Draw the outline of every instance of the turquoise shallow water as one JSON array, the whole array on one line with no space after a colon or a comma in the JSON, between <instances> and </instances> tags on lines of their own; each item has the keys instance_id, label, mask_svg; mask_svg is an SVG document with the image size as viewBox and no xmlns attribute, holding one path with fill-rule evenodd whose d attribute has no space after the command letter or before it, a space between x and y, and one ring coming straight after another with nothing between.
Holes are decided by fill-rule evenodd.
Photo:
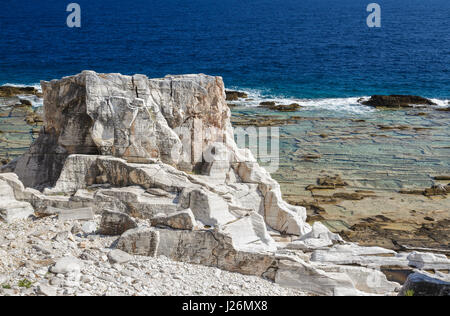
<instances>
[{"instance_id":1,"label":"turquoise shallow water","mask_svg":"<svg viewBox=\"0 0 450 316\"><path fill-rule=\"evenodd\" d=\"M324 172L331 175L335 173L340 174L356 188L369 190L376 189L395 191L404 188L425 188L435 184L434 176L450 174L450 134L448 130L449 114L429 109L415 109L395 111L374 110L354 113L319 110L315 108L304 108L295 113L285 114L254 108L237 107L232 111L237 118L242 114L246 118L269 116L277 118L290 117L296 120L295 124L279 126L279 152L273 152L273 159L279 158L279 168L274 173L274 177L281 182L288 185L290 190L303 190L308 185L316 183L318 175ZM308 155L318 156L318 159L305 159Z\"/></svg>"}]
</instances>

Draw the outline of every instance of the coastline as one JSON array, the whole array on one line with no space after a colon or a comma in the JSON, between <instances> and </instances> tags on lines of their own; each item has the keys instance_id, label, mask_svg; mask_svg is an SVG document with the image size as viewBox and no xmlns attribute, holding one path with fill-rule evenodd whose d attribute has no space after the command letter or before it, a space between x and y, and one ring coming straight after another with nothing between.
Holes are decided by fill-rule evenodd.
<instances>
[{"instance_id":1,"label":"coastline","mask_svg":"<svg viewBox=\"0 0 450 316\"><path fill-rule=\"evenodd\" d=\"M422 190L436 184L447 185L447 180L435 181L433 176L450 174L450 144L450 136L445 128L448 112L437 111L433 108L416 108L393 111L376 110L356 103L358 98L340 99L330 99L331 108L325 108L326 100L277 99L269 98L255 99L255 92L246 92L247 97L228 102L232 111L233 127L266 126L281 128L280 168L272 175L281 185L283 195L289 203L307 208L310 223L321 221L332 231L340 234L349 241L356 242L369 246L379 246L395 250L403 250L407 247L450 251L449 222L446 210L450 209L450 200L445 196L426 197L421 194L403 194L399 192L410 190ZM4 103L0 108L1 131L0 159L5 163L24 153L37 135L42 125L42 102L34 96L18 94L13 101L35 99L32 104L10 106ZM294 112L284 113L261 108L255 105L270 99L284 105L299 101L301 108ZM342 177L349 185L345 187L330 189L317 188L308 190L310 186L316 186L319 178L336 175ZM339 102L344 102L342 109L336 113ZM442 100L438 107L444 107L447 100ZM367 163L376 155L375 162ZM12 85L23 88L27 85Z\"/></svg>"},{"instance_id":2,"label":"coastline","mask_svg":"<svg viewBox=\"0 0 450 316\"><path fill-rule=\"evenodd\" d=\"M77 75L43 83L46 119L37 139L23 155L2 167L0 175L1 218L12 231L3 229L0 238L6 250L0 261L2 293L9 295L74 295L93 294L100 284L110 284L132 293L152 290L145 287L130 289L127 283L136 283L136 275L128 274L132 281L118 280L111 267L119 271L129 262L146 268L152 262L140 263L140 256L170 259L160 272L166 275L173 267L173 261L212 267L227 271L256 276L272 282L261 286L269 289L275 284L300 291L285 292L273 287L280 294L332 296L407 295L412 288L431 293L429 288L419 285L424 278L441 284L434 293L446 291L450 261L445 250L424 248L395 251L380 247L369 247L347 241L327 228L326 222L308 215L306 207L284 200L280 185L248 149L244 149L236 138L244 135L232 127L230 107L226 103L222 78L203 75L166 76L162 79L150 79L143 75L98 74L92 71L85 71ZM18 125L37 128L43 121L28 102L22 100L0 118L3 123L15 117ZM293 127L298 132L308 122L331 123L323 117L305 120L287 113L302 111L301 105L274 107L272 103L267 110L280 110L287 118L272 121L284 127ZM285 171L283 158L295 163L294 156L285 154L286 149L292 149L293 130L270 134L281 146L275 157ZM329 175L317 180L317 185L307 186L307 191L347 189L354 185L339 176ZM21 273L30 278L19 280L13 271L27 250L40 259L38 265L28 262ZM331 197L359 202L361 192L337 192ZM36 229L48 222L50 234L38 233L24 236L24 224ZM92 277L88 271L92 265L101 267L102 276ZM432 196L440 189L447 195L447 187L424 190L423 195ZM201 148L201 155L185 155L185 149L194 154L196 148ZM5 135L10 141L16 131L12 130ZM307 155L307 159L321 159L319 155ZM248 125L243 118L234 125ZM318 134L323 139L333 139L329 135ZM186 138L193 141L186 144L181 141ZM194 275L203 274L199 268ZM68 253L66 245L74 250ZM14 289L9 282L17 283ZM16 234L26 239L16 239Z\"/></svg>"}]
</instances>

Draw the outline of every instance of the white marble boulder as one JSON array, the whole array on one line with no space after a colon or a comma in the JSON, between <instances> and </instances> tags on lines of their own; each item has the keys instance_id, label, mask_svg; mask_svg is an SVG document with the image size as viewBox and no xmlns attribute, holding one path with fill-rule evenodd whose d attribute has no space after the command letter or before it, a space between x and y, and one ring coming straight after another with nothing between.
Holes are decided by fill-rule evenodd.
<instances>
[{"instance_id":1,"label":"white marble boulder","mask_svg":"<svg viewBox=\"0 0 450 316\"><path fill-rule=\"evenodd\" d=\"M2 180L0 176L0 220L1 220L7 223L13 223L22 220L26 219L34 214L34 209L31 204L25 201L20 201L16 199L15 195L14 190L8 182L9 181Z\"/></svg>"}]
</instances>

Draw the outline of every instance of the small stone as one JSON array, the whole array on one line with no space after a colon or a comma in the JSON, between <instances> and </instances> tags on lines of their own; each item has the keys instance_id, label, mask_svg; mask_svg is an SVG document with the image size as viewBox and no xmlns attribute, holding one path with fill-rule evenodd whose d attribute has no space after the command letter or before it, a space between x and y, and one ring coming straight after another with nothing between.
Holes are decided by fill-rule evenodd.
<instances>
[{"instance_id":1,"label":"small stone","mask_svg":"<svg viewBox=\"0 0 450 316\"><path fill-rule=\"evenodd\" d=\"M39 245L33 245L33 249L34 249L39 252L40 252L45 255L49 255L53 252L47 248L43 246Z\"/></svg>"},{"instance_id":2,"label":"small stone","mask_svg":"<svg viewBox=\"0 0 450 316\"><path fill-rule=\"evenodd\" d=\"M48 296L55 296L57 295L57 291L56 288L53 287L45 284L40 284L37 289L37 293L41 295Z\"/></svg>"},{"instance_id":3,"label":"small stone","mask_svg":"<svg viewBox=\"0 0 450 316\"><path fill-rule=\"evenodd\" d=\"M0 274L0 285L6 283L8 279L8 277L6 275Z\"/></svg>"},{"instance_id":4,"label":"small stone","mask_svg":"<svg viewBox=\"0 0 450 316\"><path fill-rule=\"evenodd\" d=\"M80 224L78 222L74 224L71 230L71 233L75 235L80 233L82 232L82 228Z\"/></svg>"},{"instance_id":5,"label":"small stone","mask_svg":"<svg viewBox=\"0 0 450 316\"><path fill-rule=\"evenodd\" d=\"M89 284L93 282L93 281L92 277L86 275L82 275L84 276L81 276L81 282L87 284Z\"/></svg>"},{"instance_id":6,"label":"small stone","mask_svg":"<svg viewBox=\"0 0 450 316\"><path fill-rule=\"evenodd\" d=\"M67 231L65 231L57 234L53 239L54 241L61 242L71 239L73 239L73 237L71 233Z\"/></svg>"},{"instance_id":7,"label":"small stone","mask_svg":"<svg viewBox=\"0 0 450 316\"><path fill-rule=\"evenodd\" d=\"M79 273L81 269L81 262L77 258L71 257L66 257L58 260L54 266L50 269L51 272L55 274L65 274L63 275L73 272L77 272Z\"/></svg>"},{"instance_id":8,"label":"small stone","mask_svg":"<svg viewBox=\"0 0 450 316\"><path fill-rule=\"evenodd\" d=\"M87 221L89 222L84 223L81 228L84 233L87 234L94 234L97 230L97 225L96 223L92 221Z\"/></svg>"},{"instance_id":9,"label":"small stone","mask_svg":"<svg viewBox=\"0 0 450 316\"><path fill-rule=\"evenodd\" d=\"M121 250L117 249L113 250L108 254L108 256L109 262L113 264L117 263L120 264L126 263L133 260L133 257L127 253Z\"/></svg>"},{"instance_id":10,"label":"small stone","mask_svg":"<svg viewBox=\"0 0 450 316\"><path fill-rule=\"evenodd\" d=\"M48 269L44 268L42 268L36 271L35 272L36 275L40 277L44 277L48 272Z\"/></svg>"},{"instance_id":11,"label":"small stone","mask_svg":"<svg viewBox=\"0 0 450 316\"><path fill-rule=\"evenodd\" d=\"M11 233L7 235L4 237L8 240L13 240L17 237L13 234Z\"/></svg>"},{"instance_id":12,"label":"small stone","mask_svg":"<svg viewBox=\"0 0 450 316\"><path fill-rule=\"evenodd\" d=\"M50 282L50 285L58 287L59 286L63 283L62 279L58 278L59 277L55 277L51 279L50 278L49 284Z\"/></svg>"}]
</instances>

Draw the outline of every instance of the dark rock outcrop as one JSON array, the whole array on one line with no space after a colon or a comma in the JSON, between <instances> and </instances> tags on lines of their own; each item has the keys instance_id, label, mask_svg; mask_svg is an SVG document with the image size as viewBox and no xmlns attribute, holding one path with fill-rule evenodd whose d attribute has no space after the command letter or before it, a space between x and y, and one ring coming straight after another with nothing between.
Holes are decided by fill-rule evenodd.
<instances>
[{"instance_id":1,"label":"dark rock outcrop","mask_svg":"<svg viewBox=\"0 0 450 316\"><path fill-rule=\"evenodd\" d=\"M7 98L16 96L21 95L35 95L40 96L40 94L36 88L32 87L22 87L4 86L0 86L0 97L7 97Z\"/></svg>"},{"instance_id":2,"label":"dark rock outcrop","mask_svg":"<svg viewBox=\"0 0 450 316\"><path fill-rule=\"evenodd\" d=\"M432 275L428 273L424 272L417 272L409 276L400 293L400 296L450 296L450 279L448 276L440 275Z\"/></svg>"},{"instance_id":3,"label":"dark rock outcrop","mask_svg":"<svg viewBox=\"0 0 450 316\"><path fill-rule=\"evenodd\" d=\"M227 89L226 94L226 101L236 101L240 99L243 99L248 98L248 94L244 92L238 91L228 91Z\"/></svg>"},{"instance_id":4,"label":"dark rock outcrop","mask_svg":"<svg viewBox=\"0 0 450 316\"><path fill-rule=\"evenodd\" d=\"M361 104L369 106L377 107L396 108L406 108L410 107L414 105L436 105L435 103L428 99L419 96L405 95L374 95L367 101L360 102Z\"/></svg>"},{"instance_id":5,"label":"dark rock outcrop","mask_svg":"<svg viewBox=\"0 0 450 316\"><path fill-rule=\"evenodd\" d=\"M285 112L294 112L301 108L301 106L300 105L296 103L288 104L275 104L277 103L270 101L266 101L268 102L262 102L260 103L260 107L268 108L268 109L276 111Z\"/></svg>"}]
</instances>

